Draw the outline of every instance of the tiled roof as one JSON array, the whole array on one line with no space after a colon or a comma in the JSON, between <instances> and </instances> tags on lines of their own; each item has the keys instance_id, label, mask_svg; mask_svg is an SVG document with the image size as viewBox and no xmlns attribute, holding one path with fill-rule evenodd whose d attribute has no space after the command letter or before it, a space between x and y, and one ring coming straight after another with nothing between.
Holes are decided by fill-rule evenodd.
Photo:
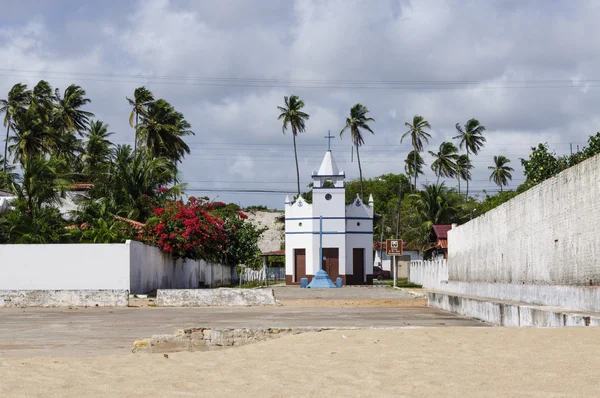
<instances>
[{"instance_id":1,"label":"tiled roof","mask_svg":"<svg viewBox=\"0 0 600 398\"><path fill-rule=\"evenodd\" d=\"M384 250L386 247L386 241L382 241L384 242L374 242L373 246L374 250ZM409 247L407 246L407 242L403 241L403 250L412 251L421 251L417 248Z\"/></svg>"},{"instance_id":2,"label":"tiled roof","mask_svg":"<svg viewBox=\"0 0 600 398\"><path fill-rule=\"evenodd\" d=\"M69 186L69 189L74 190L87 190L93 187L95 185L93 184L85 183L82 183L78 184L73 184Z\"/></svg>"},{"instance_id":3,"label":"tiled roof","mask_svg":"<svg viewBox=\"0 0 600 398\"><path fill-rule=\"evenodd\" d=\"M263 256L281 256L285 255L285 250L279 250L278 251L264 252L260 254Z\"/></svg>"},{"instance_id":4,"label":"tiled roof","mask_svg":"<svg viewBox=\"0 0 600 398\"><path fill-rule=\"evenodd\" d=\"M145 224L144 223L133 220L119 216L115 216L115 219L125 222L129 224L134 228L136 229L140 229L144 228Z\"/></svg>"},{"instance_id":5,"label":"tiled roof","mask_svg":"<svg viewBox=\"0 0 600 398\"><path fill-rule=\"evenodd\" d=\"M447 236L448 231L452 229L452 225L433 225L433 230L435 234L438 239L447 239L448 235Z\"/></svg>"}]
</instances>

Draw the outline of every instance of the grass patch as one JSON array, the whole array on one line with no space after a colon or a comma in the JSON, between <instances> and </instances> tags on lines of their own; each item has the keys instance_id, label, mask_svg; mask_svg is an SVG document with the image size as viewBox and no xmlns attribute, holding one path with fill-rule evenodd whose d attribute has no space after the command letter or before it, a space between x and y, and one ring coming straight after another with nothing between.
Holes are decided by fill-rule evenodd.
<instances>
[{"instance_id":1,"label":"grass patch","mask_svg":"<svg viewBox=\"0 0 600 398\"><path fill-rule=\"evenodd\" d=\"M397 282L397 287L406 288L422 288L422 285L415 284L411 282L410 282L406 279L399 279ZM393 280L389 280L377 281L378 280L374 281L374 284L381 284L389 286L393 286Z\"/></svg>"}]
</instances>

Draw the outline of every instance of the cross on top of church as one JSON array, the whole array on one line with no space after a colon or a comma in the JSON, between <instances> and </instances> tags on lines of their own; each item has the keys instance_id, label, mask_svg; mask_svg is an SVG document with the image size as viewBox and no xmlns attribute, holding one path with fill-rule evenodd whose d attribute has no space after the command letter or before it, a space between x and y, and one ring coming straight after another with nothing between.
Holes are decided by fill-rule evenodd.
<instances>
[{"instance_id":1,"label":"cross on top of church","mask_svg":"<svg viewBox=\"0 0 600 398\"><path fill-rule=\"evenodd\" d=\"M326 139L328 139L328 151L331 152L331 139L336 137L334 135L333 137L330 133L330 129L328 132L328 136L323 137Z\"/></svg>"}]
</instances>

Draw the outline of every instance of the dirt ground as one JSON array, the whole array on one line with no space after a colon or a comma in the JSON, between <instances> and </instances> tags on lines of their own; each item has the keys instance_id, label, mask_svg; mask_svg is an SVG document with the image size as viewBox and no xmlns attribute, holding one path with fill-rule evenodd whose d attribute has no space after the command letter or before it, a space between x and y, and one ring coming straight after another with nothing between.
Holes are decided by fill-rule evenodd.
<instances>
[{"instance_id":1,"label":"dirt ground","mask_svg":"<svg viewBox=\"0 0 600 398\"><path fill-rule=\"evenodd\" d=\"M0 397L56 396L79 397L215 396L274 397L301 396L337 397L348 396L449 396L466 397L511 396L551 397L566 396L600 396L600 329L585 328L551 329L452 328L426 328L418 329L333 331L297 335L237 348L209 352L162 354L126 354L97 357L0 358Z\"/></svg>"}]
</instances>

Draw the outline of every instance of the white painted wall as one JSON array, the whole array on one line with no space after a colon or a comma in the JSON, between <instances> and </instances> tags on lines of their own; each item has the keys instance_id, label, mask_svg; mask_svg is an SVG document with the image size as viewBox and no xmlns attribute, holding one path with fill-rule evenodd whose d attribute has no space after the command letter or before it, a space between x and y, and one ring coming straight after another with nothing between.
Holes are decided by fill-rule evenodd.
<instances>
[{"instance_id":1,"label":"white painted wall","mask_svg":"<svg viewBox=\"0 0 600 398\"><path fill-rule=\"evenodd\" d=\"M12 244L0 245L0 290L105 290L109 289L118 290L122 289L129 290L129 248L124 244L34 244L28 245Z\"/></svg>"},{"instance_id":2,"label":"white painted wall","mask_svg":"<svg viewBox=\"0 0 600 398\"><path fill-rule=\"evenodd\" d=\"M495 209L463 225L449 230L449 248L448 257L450 281L519 284L580 285L600 285L600 221L600 156L596 156L577 165L544 182Z\"/></svg>"},{"instance_id":3,"label":"white painted wall","mask_svg":"<svg viewBox=\"0 0 600 398\"><path fill-rule=\"evenodd\" d=\"M433 289L443 289L444 284L448 279L448 263L444 258L436 260L428 261L416 260L410 262L409 281L420 285L424 288Z\"/></svg>"},{"instance_id":4,"label":"white painted wall","mask_svg":"<svg viewBox=\"0 0 600 398\"><path fill-rule=\"evenodd\" d=\"M161 288L197 288L200 281L211 287L230 286L236 278L235 267L190 260L175 260L163 254L158 248L132 241L122 244L50 244L28 245L0 245L0 290L128 290L133 294L144 293Z\"/></svg>"},{"instance_id":5,"label":"white painted wall","mask_svg":"<svg viewBox=\"0 0 600 398\"><path fill-rule=\"evenodd\" d=\"M374 265L380 266L385 270L387 270L391 272L392 268L391 263L391 256L386 255L385 250L376 250L374 253ZM410 257L410 261L414 261L423 260L422 254L417 251L413 251L403 250L403 254Z\"/></svg>"}]
</instances>

